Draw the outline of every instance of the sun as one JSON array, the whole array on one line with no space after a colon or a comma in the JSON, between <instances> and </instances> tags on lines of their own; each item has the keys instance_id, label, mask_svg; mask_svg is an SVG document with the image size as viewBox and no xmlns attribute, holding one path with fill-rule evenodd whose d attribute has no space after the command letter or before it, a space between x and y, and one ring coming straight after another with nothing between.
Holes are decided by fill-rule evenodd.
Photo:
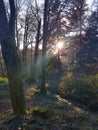
<instances>
[{"instance_id":1,"label":"sun","mask_svg":"<svg viewBox=\"0 0 98 130\"><path fill-rule=\"evenodd\" d=\"M57 44L57 49L59 49L63 48L63 42L61 41L60 40Z\"/></svg>"}]
</instances>

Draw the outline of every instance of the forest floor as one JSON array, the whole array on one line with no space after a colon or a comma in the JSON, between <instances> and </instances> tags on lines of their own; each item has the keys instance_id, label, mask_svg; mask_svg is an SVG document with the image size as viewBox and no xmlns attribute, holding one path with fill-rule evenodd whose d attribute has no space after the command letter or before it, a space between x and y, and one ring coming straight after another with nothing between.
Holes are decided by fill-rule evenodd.
<instances>
[{"instance_id":1,"label":"forest floor","mask_svg":"<svg viewBox=\"0 0 98 130\"><path fill-rule=\"evenodd\" d=\"M47 96L43 96L39 93L39 89L38 85L31 84L27 83L24 85L26 101L27 103L29 112L27 116L18 118L13 116L12 113L13 113L9 96L9 92L8 85L1 85L0 88L0 130L98 130L98 114L88 111L76 106L72 103L67 100L62 98L61 95L58 94L58 83L59 85L61 75L53 74L49 76L47 82L47 88L48 92ZM18 122L21 118L21 122L22 123Z\"/></svg>"}]
</instances>

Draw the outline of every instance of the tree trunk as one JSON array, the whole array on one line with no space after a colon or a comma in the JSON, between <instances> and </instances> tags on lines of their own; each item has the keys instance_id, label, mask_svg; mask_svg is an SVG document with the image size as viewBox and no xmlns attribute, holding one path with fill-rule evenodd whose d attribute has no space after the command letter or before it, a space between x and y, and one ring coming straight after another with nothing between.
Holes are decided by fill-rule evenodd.
<instances>
[{"instance_id":1,"label":"tree trunk","mask_svg":"<svg viewBox=\"0 0 98 130\"><path fill-rule=\"evenodd\" d=\"M28 23L27 22L28 20L26 15L25 20L25 28L24 33L23 46L23 69L24 79L27 78L27 47L29 46L27 46L28 32Z\"/></svg>"},{"instance_id":2,"label":"tree trunk","mask_svg":"<svg viewBox=\"0 0 98 130\"><path fill-rule=\"evenodd\" d=\"M37 70L36 72L37 67L38 55L38 49L40 41L40 36L41 22L41 18L38 22L37 34L36 39L36 43L35 47L34 58L33 71L31 75L34 81L36 81L37 77Z\"/></svg>"},{"instance_id":3,"label":"tree trunk","mask_svg":"<svg viewBox=\"0 0 98 130\"><path fill-rule=\"evenodd\" d=\"M41 89L41 93L46 95L47 94L46 89L46 82L45 84L46 76L46 54L47 42L47 38L48 34L47 36L48 31L47 33L48 29L47 17L48 15L48 0L45 0L44 9L44 17L43 30L43 40L42 53L42 76Z\"/></svg>"},{"instance_id":4,"label":"tree trunk","mask_svg":"<svg viewBox=\"0 0 98 130\"><path fill-rule=\"evenodd\" d=\"M10 8L10 12L9 25L10 31L13 37L14 39L15 37L15 20L16 14L15 7L14 0L9 0Z\"/></svg>"},{"instance_id":5,"label":"tree trunk","mask_svg":"<svg viewBox=\"0 0 98 130\"><path fill-rule=\"evenodd\" d=\"M2 59L3 61L2 56L0 51L0 76L3 77L4 77L3 66Z\"/></svg>"},{"instance_id":6,"label":"tree trunk","mask_svg":"<svg viewBox=\"0 0 98 130\"><path fill-rule=\"evenodd\" d=\"M3 0L1 0L0 3L0 41L1 45L2 53L4 60L7 70L8 77L9 81L10 95L11 100L13 109L14 110L14 114L26 114L26 106L23 90L22 72L21 65L17 52L17 49L16 48L14 36L13 36L8 23L5 9Z\"/></svg>"},{"instance_id":7,"label":"tree trunk","mask_svg":"<svg viewBox=\"0 0 98 130\"><path fill-rule=\"evenodd\" d=\"M58 69L58 73L60 73L62 68L61 66L60 53L58 48L58 59L57 63Z\"/></svg>"}]
</instances>

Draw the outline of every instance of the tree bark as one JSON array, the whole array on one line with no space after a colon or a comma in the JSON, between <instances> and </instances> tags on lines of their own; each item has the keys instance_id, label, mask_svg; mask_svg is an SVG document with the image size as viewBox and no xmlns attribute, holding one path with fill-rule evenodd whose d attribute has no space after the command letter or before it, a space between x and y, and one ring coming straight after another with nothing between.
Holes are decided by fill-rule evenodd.
<instances>
[{"instance_id":1,"label":"tree bark","mask_svg":"<svg viewBox=\"0 0 98 130\"><path fill-rule=\"evenodd\" d=\"M27 50L28 46L27 46L28 32L28 18L26 14L25 21L25 28L24 33L23 46L23 57L22 55L23 61L23 68L24 80L27 75Z\"/></svg>"},{"instance_id":2,"label":"tree bark","mask_svg":"<svg viewBox=\"0 0 98 130\"><path fill-rule=\"evenodd\" d=\"M15 43L14 32L12 30L14 29L10 30L12 26L8 23L6 13L4 4L3 0L1 0L0 3L0 41L1 45L2 53L7 70L8 77L9 81L10 95L11 100L13 109L14 110L14 114L26 114L26 106L23 90L23 89L22 72L20 60L17 53L17 49ZM10 18L12 17L13 19L12 15ZM14 27L14 26L12 27L13 29ZM15 2L12 0L10 2L12 1Z\"/></svg>"},{"instance_id":3,"label":"tree bark","mask_svg":"<svg viewBox=\"0 0 98 130\"><path fill-rule=\"evenodd\" d=\"M47 37L48 31L47 33L48 27L48 23L47 19L48 15L48 0L45 0L44 9L44 18L43 22L44 20L43 25L43 40L42 53L42 76L41 89L41 93L46 95L47 94L46 87L46 82L45 84L46 76L46 56L47 42Z\"/></svg>"},{"instance_id":4,"label":"tree bark","mask_svg":"<svg viewBox=\"0 0 98 130\"><path fill-rule=\"evenodd\" d=\"M1 51L0 54L0 76L3 77L4 77L3 67L2 58Z\"/></svg>"},{"instance_id":5,"label":"tree bark","mask_svg":"<svg viewBox=\"0 0 98 130\"><path fill-rule=\"evenodd\" d=\"M10 8L10 14L9 23L10 31L13 37L15 38L15 20L16 14L15 7L14 0L9 0Z\"/></svg>"},{"instance_id":6,"label":"tree bark","mask_svg":"<svg viewBox=\"0 0 98 130\"><path fill-rule=\"evenodd\" d=\"M34 81L36 81L37 77L37 70L36 72L37 67L38 55L38 49L40 41L40 37L41 23L41 18L38 22L37 34L36 39L36 43L35 47L34 58L33 71L31 75Z\"/></svg>"}]
</instances>

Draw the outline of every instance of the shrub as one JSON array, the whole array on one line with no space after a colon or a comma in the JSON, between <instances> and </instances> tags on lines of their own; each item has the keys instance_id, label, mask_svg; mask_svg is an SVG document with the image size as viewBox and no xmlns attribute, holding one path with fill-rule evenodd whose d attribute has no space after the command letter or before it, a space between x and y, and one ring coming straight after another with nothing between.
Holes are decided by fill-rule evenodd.
<instances>
[{"instance_id":1,"label":"shrub","mask_svg":"<svg viewBox=\"0 0 98 130\"><path fill-rule=\"evenodd\" d=\"M85 105L90 109L94 111L98 110L98 73L97 75L87 76L86 74L82 73L78 74L74 74L70 72L66 74L67 73L65 73L61 80L60 85L59 83L59 88L60 92L63 97L69 97L69 98L82 104L83 105Z\"/></svg>"}]
</instances>

